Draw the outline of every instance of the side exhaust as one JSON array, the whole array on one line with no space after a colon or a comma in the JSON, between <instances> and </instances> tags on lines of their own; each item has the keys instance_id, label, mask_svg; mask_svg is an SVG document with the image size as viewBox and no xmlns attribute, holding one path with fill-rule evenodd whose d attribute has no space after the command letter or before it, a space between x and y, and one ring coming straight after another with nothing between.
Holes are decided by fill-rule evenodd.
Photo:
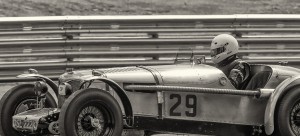
<instances>
[{"instance_id":1,"label":"side exhaust","mask_svg":"<svg viewBox=\"0 0 300 136\"><path fill-rule=\"evenodd\" d=\"M226 89L207 88L191 87L175 86L171 86L153 85L128 85L123 87L125 88L123 89L130 90L134 90L153 91L163 91L182 92L200 93L219 94L237 95L246 96L252 96L258 98L268 98L274 90L275 89L268 89L250 90L244 90Z\"/></svg>"}]
</instances>

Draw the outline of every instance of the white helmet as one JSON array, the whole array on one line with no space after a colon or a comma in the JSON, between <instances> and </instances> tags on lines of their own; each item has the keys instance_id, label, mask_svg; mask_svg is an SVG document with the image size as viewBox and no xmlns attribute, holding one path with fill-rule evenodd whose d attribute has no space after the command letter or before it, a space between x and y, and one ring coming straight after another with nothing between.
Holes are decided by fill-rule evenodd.
<instances>
[{"instance_id":1,"label":"white helmet","mask_svg":"<svg viewBox=\"0 0 300 136\"><path fill-rule=\"evenodd\" d=\"M214 63L217 64L229 57L233 55L238 53L238 50L239 46L237 40L232 36L228 34L221 34L217 36L212 40L211 47L211 58Z\"/></svg>"}]
</instances>

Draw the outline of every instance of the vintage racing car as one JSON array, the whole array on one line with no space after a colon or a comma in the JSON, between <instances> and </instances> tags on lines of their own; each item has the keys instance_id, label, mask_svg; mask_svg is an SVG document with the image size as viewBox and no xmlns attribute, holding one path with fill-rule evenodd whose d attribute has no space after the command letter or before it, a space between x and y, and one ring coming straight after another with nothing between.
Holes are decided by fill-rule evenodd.
<instances>
[{"instance_id":1,"label":"vintage racing car","mask_svg":"<svg viewBox=\"0 0 300 136\"><path fill-rule=\"evenodd\" d=\"M33 68L26 74L19 75L18 77L33 77L39 80L34 83L22 84L11 88L0 100L0 134L4 136L41 135L86 136L120 136L123 128L131 129L138 129L157 132L157 131L217 135L238 135L243 132L247 135L267 135L300 136L300 70L292 67L276 65L251 65L251 79L247 86L252 86L252 89L236 90L223 72L212 66L188 61L184 63L175 63L174 65L142 66L85 70L74 71L70 69L59 78L58 85L47 77L39 74ZM55 95L50 95L53 90Z\"/></svg>"}]
</instances>

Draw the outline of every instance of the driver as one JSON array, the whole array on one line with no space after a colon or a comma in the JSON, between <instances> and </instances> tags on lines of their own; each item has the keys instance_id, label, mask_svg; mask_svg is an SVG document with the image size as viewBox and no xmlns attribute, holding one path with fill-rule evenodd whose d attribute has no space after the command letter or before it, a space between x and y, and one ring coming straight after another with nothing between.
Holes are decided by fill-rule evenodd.
<instances>
[{"instance_id":1,"label":"driver","mask_svg":"<svg viewBox=\"0 0 300 136\"><path fill-rule=\"evenodd\" d=\"M237 89L245 89L246 83L247 83L249 79L250 69L250 65L244 61L243 61L237 57L238 50L239 46L237 40L232 36L228 34L220 34L213 39L211 45L211 58L216 67L223 71L226 76L228 77L231 82L236 88Z\"/></svg>"}]
</instances>

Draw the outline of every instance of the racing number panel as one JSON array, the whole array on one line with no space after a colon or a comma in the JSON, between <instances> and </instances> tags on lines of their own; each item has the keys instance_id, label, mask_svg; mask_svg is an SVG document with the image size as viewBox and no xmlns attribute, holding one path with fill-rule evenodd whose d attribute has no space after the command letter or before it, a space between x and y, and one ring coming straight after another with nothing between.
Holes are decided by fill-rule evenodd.
<instances>
[{"instance_id":1,"label":"racing number panel","mask_svg":"<svg viewBox=\"0 0 300 136\"><path fill-rule=\"evenodd\" d=\"M254 99L251 97L246 96L228 95L208 94L185 92L173 92L165 91L163 96L164 98L163 114L163 118L172 119L192 121L200 121L215 122L233 124L258 125L263 125L264 114L260 114L265 110L266 101L261 99Z\"/></svg>"},{"instance_id":2,"label":"racing number panel","mask_svg":"<svg viewBox=\"0 0 300 136\"><path fill-rule=\"evenodd\" d=\"M198 108L197 107L197 99L196 95L192 95L190 94L183 96L179 94L174 93L173 95L173 93L169 95L170 100L174 101L175 103L170 107L169 111L169 115L172 116L178 116L195 117L197 114L197 109L200 109ZM187 110L184 110L185 109Z\"/></svg>"},{"instance_id":3,"label":"racing number panel","mask_svg":"<svg viewBox=\"0 0 300 136\"><path fill-rule=\"evenodd\" d=\"M199 114L197 116L197 112L198 113L202 112L199 110L201 109L199 103L198 105L197 96L194 94L175 93L169 93L165 92L165 117L174 118L194 118L200 116Z\"/></svg>"}]
</instances>

